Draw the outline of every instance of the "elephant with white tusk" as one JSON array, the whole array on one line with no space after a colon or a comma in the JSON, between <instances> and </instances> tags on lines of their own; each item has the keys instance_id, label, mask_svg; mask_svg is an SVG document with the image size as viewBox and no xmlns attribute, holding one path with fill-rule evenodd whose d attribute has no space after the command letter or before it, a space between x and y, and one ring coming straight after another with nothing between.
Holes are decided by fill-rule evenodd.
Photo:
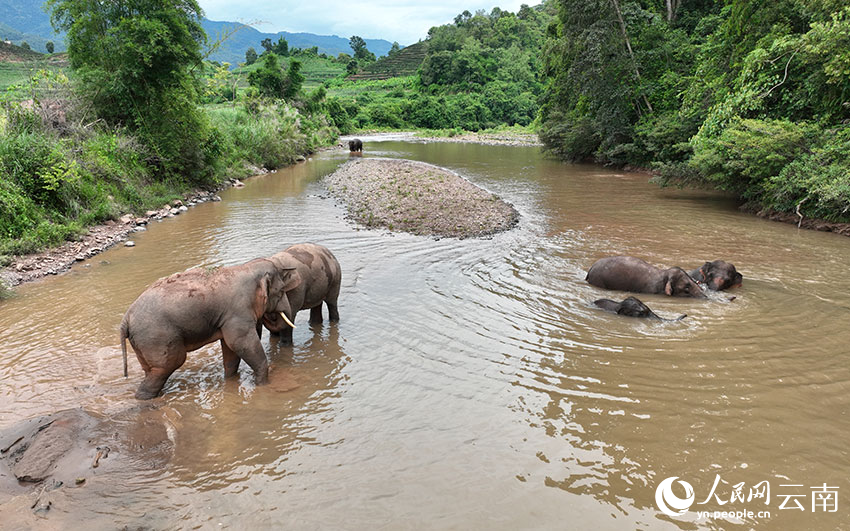
<instances>
[{"instance_id":1,"label":"elephant with white tusk","mask_svg":"<svg viewBox=\"0 0 850 531\"><path fill-rule=\"evenodd\" d=\"M310 324L318 324L322 322L322 303L327 304L330 322L339 321L337 304L341 281L341 267L331 251L321 245L308 243L294 245L270 257L280 268L293 268L295 276L299 279L299 283L286 291L285 297L287 301L279 306L289 306L281 312L268 312L263 317L263 324L272 334L281 334L281 343L291 344L295 318L298 311L310 308Z\"/></svg>"},{"instance_id":2,"label":"elephant with white tusk","mask_svg":"<svg viewBox=\"0 0 850 531\"><path fill-rule=\"evenodd\" d=\"M259 338L264 315L274 312L289 312L290 305L285 293L298 287L302 279L293 267L283 265L271 259L256 259L241 265L209 269L199 268L175 274L157 281L141 294L126 312L120 327L120 339L124 362L124 374L127 375L127 356L125 339L129 340L145 375L136 393L137 399L149 399L157 396L172 373L185 362L186 354L218 339L221 344L225 376L235 375L242 359L252 368L257 384L268 383L268 361Z\"/></svg>"}]
</instances>

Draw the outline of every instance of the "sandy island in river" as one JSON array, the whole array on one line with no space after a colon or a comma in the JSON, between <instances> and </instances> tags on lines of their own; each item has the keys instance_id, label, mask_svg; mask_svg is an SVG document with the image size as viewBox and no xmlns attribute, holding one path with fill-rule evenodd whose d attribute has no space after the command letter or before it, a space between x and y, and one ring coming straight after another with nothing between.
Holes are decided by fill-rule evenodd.
<instances>
[{"instance_id":1,"label":"sandy island in river","mask_svg":"<svg viewBox=\"0 0 850 531\"><path fill-rule=\"evenodd\" d=\"M392 231L402 231L420 235L464 238L488 235L510 229L518 222L519 214L513 206L451 171L429 164L406 160L370 158L349 161L324 180L333 195L344 203L351 219L368 227L384 227Z\"/></svg>"}]
</instances>

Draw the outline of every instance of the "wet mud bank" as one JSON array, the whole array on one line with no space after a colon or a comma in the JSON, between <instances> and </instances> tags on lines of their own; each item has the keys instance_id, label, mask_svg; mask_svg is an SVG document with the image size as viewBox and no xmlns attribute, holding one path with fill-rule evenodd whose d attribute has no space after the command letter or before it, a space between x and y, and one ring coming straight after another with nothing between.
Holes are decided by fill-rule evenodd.
<instances>
[{"instance_id":1,"label":"wet mud bank","mask_svg":"<svg viewBox=\"0 0 850 531\"><path fill-rule=\"evenodd\" d=\"M793 224L798 226L798 228L823 232L830 232L844 236L850 236L850 223L832 222L816 218L805 218L800 215L784 212L778 212L767 209L765 210L755 210L747 208L742 208L743 211L750 213L767 220Z\"/></svg>"},{"instance_id":2,"label":"wet mud bank","mask_svg":"<svg viewBox=\"0 0 850 531\"><path fill-rule=\"evenodd\" d=\"M513 206L451 171L431 164L397 159L361 159L349 161L325 179L325 184L333 195L344 204L350 219L367 227L378 227L420 235L463 238L486 236L510 229L518 222L519 214Z\"/></svg>"},{"instance_id":3,"label":"wet mud bank","mask_svg":"<svg viewBox=\"0 0 850 531\"><path fill-rule=\"evenodd\" d=\"M30 528L37 521L49 521L51 514L71 511L78 489L97 491L98 496L103 489L109 489L111 478L116 474L160 468L173 456L174 442L169 435L174 423L167 408L162 409L140 404L106 418L78 407L24 420L0 431L0 510L4 515L4 523L16 528Z\"/></svg>"}]
</instances>

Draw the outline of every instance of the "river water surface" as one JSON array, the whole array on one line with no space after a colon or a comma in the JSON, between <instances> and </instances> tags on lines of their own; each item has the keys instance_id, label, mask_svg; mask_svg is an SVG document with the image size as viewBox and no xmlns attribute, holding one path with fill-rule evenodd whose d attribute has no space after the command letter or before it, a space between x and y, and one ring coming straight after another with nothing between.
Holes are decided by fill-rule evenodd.
<instances>
[{"instance_id":1,"label":"river water surface","mask_svg":"<svg viewBox=\"0 0 850 531\"><path fill-rule=\"evenodd\" d=\"M153 280L191 267L238 264L307 240L328 246L344 269L339 325L308 326L308 311L298 315L293 347L281 346L265 332L262 340L273 366L272 385L256 388L244 363L239 378L224 381L218 344L191 353L153 404L166 423L170 446L163 459L91 477L84 487L62 489L62 497L37 528L255 529L259 528L438 529L686 529L707 528L826 529L849 528L850 426L850 239L765 221L738 212L733 202L713 192L661 190L640 174L625 174L593 165L568 165L544 158L537 149L463 144L366 141L366 156L404 157L448 167L514 204L522 216L517 228L489 239L444 240L356 228L329 197L320 180L349 156L341 151L323 153L303 164L247 180L245 188L225 191L220 203L206 203L133 236L135 248L116 248L75 266L70 273L20 287L16 298L0 304L0 428L60 409L80 406L130 424L141 370L130 352L130 378L122 378L118 327L125 309ZM743 288L706 300L641 296L661 316L689 315L684 321L661 323L616 316L593 307L594 298L626 296L587 285L584 273L598 257L631 254L657 264L693 267L718 257L734 263L744 276ZM693 485L695 501L684 516L668 517L656 505L656 486L674 476ZM813 486L837 489L837 511L812 510ZM13 498L0 499L0 528L4 516L30 512ZM697 517L701 510L753 511L742 519ZM770 484L770 498L747 498L757 483Z\"/></svg>"}]
</instances>

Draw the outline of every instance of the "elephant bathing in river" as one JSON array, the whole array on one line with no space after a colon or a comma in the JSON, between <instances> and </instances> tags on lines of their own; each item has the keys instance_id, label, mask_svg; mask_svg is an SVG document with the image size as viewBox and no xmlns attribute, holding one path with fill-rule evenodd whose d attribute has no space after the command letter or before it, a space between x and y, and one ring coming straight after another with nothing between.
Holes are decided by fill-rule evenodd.
<instances>
[{"instance_id":1,"label":"elephant bathing in river","mask_svg":"<svg viewBox=\"0 0 850 531\"><path fill-rule=\"evenodd\" d=\"M657 268L638 258L627 256L617 256L600 259L593 264L587 274L586 279L590 284L601 288L644 293L664 294L672 296L706 297L702 289L683 269L676 267L665 269Z\"/></svg>"},{"instance_id":2,"label":"elephant bathing in river","mask_svg":"<svg viewBox=\"0 0 850 531\"><path fill-rule=\"evenodd\" d=\"M710 290L719 291L742 286L742 274L738 272L733 264L720 260L715 260L711 262L707 262L701 267L688 271L689 276L699 283L704 283Z\"/></svg>"},{"instance_id":3,"label":"elephant bathing in river","mask_svg":"<svg viewBox=\"0 0 850 531\"><path fill-rule=\"evenodd\" d=\"M285 250L270 257L280 268L293 268L300 281L297 285L286 290L286 296L291 310L283 312L291 323L286 322L278 311L267 312L263 317L263 323L272 333L281 334L283 344L291 344L293 327L291 325L295 320L296 313L303 309L310 309L310 324L322 323L322 302L328 305L329 321L339 321L337 303L341 281L341 267L331 251L320 245L309 243L293 245Z\"/></svg>"},{"instance_id":4,"label":"elephant bathing in river","mask_svg":"<svg viewBox=\"0 0 850 531\"><path fill-rule=\"evenodd\" d=\"M264 315L280 312L292 314L286 292L297 289L302 281L294 266L284 265L273 259L256 259L241 265L208 269L193 269L158 280L140 295L125 314L119 331L124 363L124 374L127 375L127 356L125 339L129 339L145 375L136 393L137 399L149 399L157 396L172 373L185 362L187 353L219 339L221 345L225 376L235 375L242 359L253 369L256 384L268 383L268 362L259 337Z\"/></svg>"},{"instance_id":5,"label":"elephant bathing in river","mask_svg":"<svg viewBox=\"0 0 850 531\"><path fill-rule=\"evenodd\" d=\"M625 298L622 302L618 302L608 299L599 299L593 302L595 305L605 310L630 317L647 318L655 319L665 321L677 321L683 319L688 316L684 314L675 319L669 319L661 318L640 300L632 296Z\"/></svg>"}]
</instances>

